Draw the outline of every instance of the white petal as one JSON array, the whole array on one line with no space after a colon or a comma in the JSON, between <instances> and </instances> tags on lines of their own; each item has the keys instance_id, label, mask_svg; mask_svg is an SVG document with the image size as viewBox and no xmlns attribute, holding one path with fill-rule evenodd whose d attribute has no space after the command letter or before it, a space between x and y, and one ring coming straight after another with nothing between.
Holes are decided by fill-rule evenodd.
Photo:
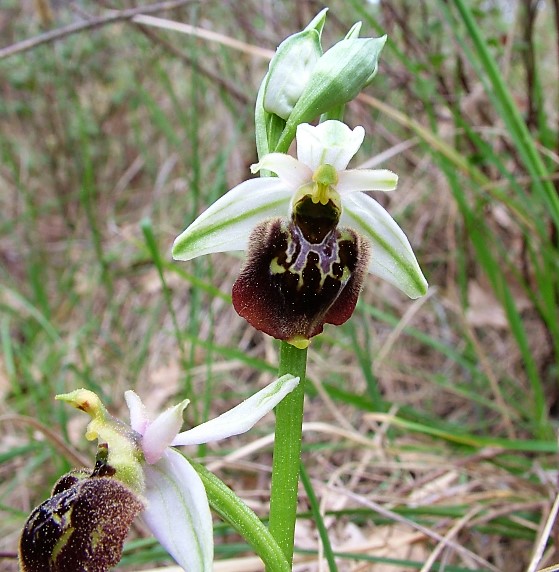
<instances>
[{"instance_id":1,"label":"white petal","mask_svg":"<svg viewBox=\"0 0 559 572\"><path fill-rule=\"evenodd\" d=\"M130 390L125 392L125 400L129 409L130 415L130 425L132 429L141 435L143 435L150 421L147 411L140 398L134 391Z\"/></svg>"},{"instance_id":2,"label":"white petal","mask_svg":"<svg viewBox=\"0 0 559 572\"><path fill-rule=\"evenodd\" d=\"M307 124L302 124L297 127L296 137L297 141L297 153L299 161L307 165L314 171L322 164L330 164L338 171L344 170L363 142L365 132L363 127L359 126L352 130L342 122L330 120L315 126Z\"/></svg>"},{"instance_id":3,"label":"white petal","mask_svg":"<svg viewBox=\"0 0 559 572\"><path fill-rule=\"evenodd\" d=\"M256 164L251 166L251 172L255 173L261 169L266 169L276 174L286 187L290 187L293 193L303 184L312 182L312 171L308 166L289 155L281 153L270 153L262 157L263 158Z\"/></svg>"},{"instance_id":4,"label":"white petal","mask_svg":"<svg viewBox=\"0 0 559 572\"><path fill-rule=\"evenodd\" d=\"M216 418L200 425L192 429L179 434L173 442L174 446L193 445L218 440L246 432L257 422L276 406L283 398L297 386L299 379L288 374L281 377L237 406Z\"/></svg>"},{"instance_id":5,"label":"white petal","mask_svg":"<svg viewBox=\"0 0 559 572\"><path fill-rule=\"evenodd\" d=\"M390 170L381 169L377 170L369 169L358 169L354 170L346 170L338 173L338 183L335 188L342 196L349 193L359 191L390 191L396 188L398 180L398 176Z\"/></svg>"},{"instance_id":6,"label":"white petal","mask_svg":"<svg viewBox=\"0 0 559 572\"><path fill-rule=\"evenodd\" d=\"M386 280L400 289L413 299L425 294L428 286L416 259L407 237L385 209L378 204L374 199L362 193L354 193L343 197L343 211L340 224L354 229L371 242L371 261L369 267L370 272Z\"/></svg>"},{"instance_id":7,"label":"white petal","mask_svg":"<svg viewBox=\"0 0 559 572\"><path fill-rule=\"evenodd\" d=\"M191 572L211 572L213 565L213 534L212 521L205 489L197 473L183 456L179 452L169 448L158 463L145 466L147 507L143 513L144 519L154 536L184 570Z\"/></svg>"},{"instance_id":8,"label":"white petal","mask_svg":"<svg viewBox=\"0 0 559 572\"><path fill-rule=\"evenodd\" d=\"M289 212L289 204L292 193L279 178L266 177L248 180L235 187L215 202L204 212L180 235L176 239L173 246L173 258L180 260L188 260L205 254L246 249L249 234L259 221L276 216L287 216Z\"/></svg>"},{"instance_id":9,"label":"white petal","mask_svg":"<svg viewBox=\"0 0 559 572\"><path fill-rule=\"evenodd\" d=\"M175 438L183 424L183 413L190 400L185 400L179 404L168 409L157 417L145 430L142 441L142 449L147 463L151 464L159 461L165 450Z\"/></svg>"}]
</instances>

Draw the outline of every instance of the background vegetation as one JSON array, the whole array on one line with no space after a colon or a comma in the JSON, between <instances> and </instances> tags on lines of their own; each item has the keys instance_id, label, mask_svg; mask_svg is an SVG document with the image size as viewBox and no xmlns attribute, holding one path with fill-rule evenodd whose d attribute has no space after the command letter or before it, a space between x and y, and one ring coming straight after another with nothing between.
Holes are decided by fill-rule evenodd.
<instances>
[{"instance_id":1,"label":"background vegetation","mask_svg":"<svg viewBox=\"0 0 559 572\"><path fill-rule=\"evenodd\" d=\"M389 34L377 78L347 112L347 123L364 125L368 136L357 162L392 169L400 175L399 191L378 198L406 230L431 286L427 297L411 302L390 286L370 277L354 318L341 328L329 327L311 346L304 451L309 481L301 488L296 570L325 570L316 522L326 526L339 570L499 570L509 572L538 569L559 562L556 527L559 317L558 306L558 41L559 2L549 1L331 0L324 38L327 47L362 19L364 35ZM186 426L214 416L273 378L278 346L237 318L229 303L230 289L242 259L225 254L178 265L169 259L171 241L205 206L249 175L248 166L254 161L253 102L271 50L286 36L302 28L324 5L316 1L276 2L269 0L192 1L155 15L217 33L214 38L149 27L123 12L148 3L123 0L61 2L3 0L0 12L0 200L0 528L1 570L14 570L19 531L32 508L47 497L55 479L78 463L91 464L95 446L82 438L86 417L53 400L55 394L84 386L99 393L114 413L126 417L122 392L133 387L154 411L189 396ZM193 451L260 514L267 515L272 415L247 436ZM240 538L216 518L216 570L259 570ZM139 524L131 535L120 570L138 570L173 564ZM87 29L17 52L17 42L70 25L84 25Z\"/></svg>"}]
</instances>

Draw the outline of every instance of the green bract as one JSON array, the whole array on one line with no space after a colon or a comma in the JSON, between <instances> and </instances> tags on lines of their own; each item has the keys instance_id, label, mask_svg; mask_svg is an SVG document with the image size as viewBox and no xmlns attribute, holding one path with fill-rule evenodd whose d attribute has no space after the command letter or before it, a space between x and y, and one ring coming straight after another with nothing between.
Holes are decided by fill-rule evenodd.
<instances>
[{"instance_id":1,"label":"green bract","mask_svg":"<svg viewBox=\"0 0 559 572\"><path fill-rule=\"evenodd\" d=\"M358 38L362 23L355 23L344 38L323 54L320 41L326 13L323 9L304 30L289 37L279 46L261 86L256 107L257 145L260 157L273 150L287 150L299 124L313 121L325 113L331 118L341 117L340 110L360 92L372 79L376 73L380 53L386 41L386 35L379 38Z\"/></svg>"},{"instance_id":2,"label":"green bract","mask_svg":"<svg viewBox=\"0 0 559 572\"><path fill-rule=\"evenodd\" d=\"M371 82L377 71L379 55L386 41L386 35L379 38L359 38L361 22L354 24L343 39L323 54L320 41L326 15L326 9L321 11L304 30L290 36L280 44L260 88L256 104L256 138L259 158L272 151L286 151L294 137L299 124L313 121L324 114L330 119L342 117L343 106L355 98L360 91Z\"/></svg>"},{"instance_id":3,"label":"green bract","mask_svg":"<svg viewBox=\"0 0 559 572\"><path fill-rule=\"evenodd\" d=\"M297 125L309 121L330 110L346 103L354 99L370 80L376 70L380 53L386 41L386 36L378 38L354 38L342 40L336 44L319 59L302 94L288 119L287 124Z\"/></svg>"}]
</instances>

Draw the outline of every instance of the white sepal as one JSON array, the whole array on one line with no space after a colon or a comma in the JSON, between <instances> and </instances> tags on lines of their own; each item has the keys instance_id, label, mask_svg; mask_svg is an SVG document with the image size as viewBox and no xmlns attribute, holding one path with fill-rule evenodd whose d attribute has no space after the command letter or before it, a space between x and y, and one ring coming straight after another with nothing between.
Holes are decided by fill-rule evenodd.
<instances>
[{"instance_id":1,"label":"white sepal","mask_svg":"<svg viewBox=\"0 0 559 572\"><path fill-rule=\"evenodd\" d=\"M182 233L175 240L172 251L174 259L186 261L205 254L246 249L249 236L252 230L261 220L276 216L287 216L289 212L289 205L292 192L278 178L259 178L245 181L232 189L214 203L204 212Z\"/></svg>"},{"instance_id":2,"label":"white sepal","mask_svg":"<svg viewBox=\"0 0 559 572\"><path fill-rule=\"evenodd\" d=\"M206 492L199 476L182 454L172 449L167 449L160 461L153 465L145 465L147 507L143 513L144 519L152 532L161 544L186 572L211 572L213 565L213 527Z\"/></svg>"},{"instance_id":3,"label":"white sepal","mask_svg":"<svg viewBox=\"0 0 559 572\"><path fill-rule=\"evenodd\" d=\"M284 397L296 387L300 378L287 374L273 382L237 406L216 418L177 435L172 444L173 446L194 445L222 439L243 433L247 431L278 404Z\"/></svg>"},{"instance_id":4,"label":"white sepal","mask_svg":"<svg viewBox=\"0 0 559 572\"><path fill-rule=\"evenodd\" d=\"M384 208L372 198L362 193L352 193L344 196L343 204L344 210L340 221L341 225L353 228L371 243L371 261L369 267L370 272L384 279L399 288L411 298L417 298L424 295L427 291L427 282L418 264L410 244L405 234Z\"/></svg>"}]
</instances>

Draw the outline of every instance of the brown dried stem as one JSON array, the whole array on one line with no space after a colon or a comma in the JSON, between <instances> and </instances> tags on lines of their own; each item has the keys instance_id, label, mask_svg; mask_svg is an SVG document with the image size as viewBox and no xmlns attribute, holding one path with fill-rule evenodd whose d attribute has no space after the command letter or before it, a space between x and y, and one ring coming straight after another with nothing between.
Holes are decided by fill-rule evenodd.
<instances>
[{"instance_id":1,"label":"brown dried stem","mask_svg":"<svg viewBox=\"0 0 559 572\"><path fill-rule=\"evenodd\" d=\"M151 14L175 9L198 0L171 0L137 8L118 11L113 11L108 15L104 16L94 17L84 21L70 24L21 41L6 47L0 49L0 60L5 58L31 50L42 44L48 44L74 34L87 30L95 29L106 25L129 20L141 14Z\"/></svg>"}]
</instances>

